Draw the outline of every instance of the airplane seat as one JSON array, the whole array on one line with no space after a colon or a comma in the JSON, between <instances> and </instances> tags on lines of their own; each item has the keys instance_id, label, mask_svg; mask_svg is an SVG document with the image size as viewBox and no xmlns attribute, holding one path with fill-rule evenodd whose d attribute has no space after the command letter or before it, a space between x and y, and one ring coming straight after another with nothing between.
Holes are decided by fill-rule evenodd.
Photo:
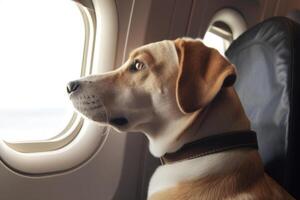
<instances>
[{"instance_id":1,"label":"airplane seat","mask_svg":"<svg viewBox=\"0 0 300 200\"><path fill-rule=\"evenodd\" d=\"M300 198L300 191L297 186L300 182L299 170L300 168L299 162L300 136L299 138L300 130L300 25L290 19L283 17L273 17L249 29L233 42L225 54L231 62L236 65L238 73L238 79L235 86L247 114L252 124L252 129L256 131L258 136L259 151L264 163L266 172L284 187L296 198Z\"/></svg>"}]
</instances>

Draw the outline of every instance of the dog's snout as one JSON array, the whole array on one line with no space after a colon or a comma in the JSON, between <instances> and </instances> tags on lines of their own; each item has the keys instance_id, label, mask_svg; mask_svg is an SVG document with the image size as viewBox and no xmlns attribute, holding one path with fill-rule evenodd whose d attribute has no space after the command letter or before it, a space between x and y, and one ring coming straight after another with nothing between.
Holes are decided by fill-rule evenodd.
<instances>
[{"instance_id":1,"label":"dog's snout","mask_svg":"<svg viewBox=\"0 0 300 200\"><path fill-rule=\"evenodd\" d=\"M78 89L80 85L79 81L72 81L68 83L67 86L67 92L70 94Z\"/></svg>"}]
</instances>

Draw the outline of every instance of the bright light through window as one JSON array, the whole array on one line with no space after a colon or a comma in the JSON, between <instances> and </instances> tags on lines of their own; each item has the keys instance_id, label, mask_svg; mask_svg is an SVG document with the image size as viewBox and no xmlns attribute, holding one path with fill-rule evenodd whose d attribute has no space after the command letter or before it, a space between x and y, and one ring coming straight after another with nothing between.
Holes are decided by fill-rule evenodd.
<instances>
[{"instance_id":1,"label":"bright light through window","mask_svg":"<svg viewBox=\"0 0 300 200\"><path fill-rule=\"evenodd\" d=\"M229 33L215 27L211 27L206 33L203 39L203 42L208 46L216 49L223 55L225 55L225 52L229 46L232 39L232 35ZM224 37L221 36L223 35Z\"/></svg>"},{"instance_id":2,"label":"bright light through window","mask_svg":"<svg viewBox=\"0 0 300 200\"><path fill-rule=\"evenodd\" d=\"M0 138L11 141L44 140L53 137L58 134L64 129L71 118L73 112L65 90L66 83L71 80L78 78L80 75L84 42L84 26L82 17L80 11L74 2L69 0L0 0L0 72L1 76L0 81Z\"/></svg>"}]
</instances>

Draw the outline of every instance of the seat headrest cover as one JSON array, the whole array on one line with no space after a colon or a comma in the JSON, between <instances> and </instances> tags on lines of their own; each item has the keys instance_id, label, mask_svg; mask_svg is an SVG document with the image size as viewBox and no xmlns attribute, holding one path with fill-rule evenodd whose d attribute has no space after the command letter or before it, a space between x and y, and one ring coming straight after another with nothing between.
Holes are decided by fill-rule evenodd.
<instances>
[{"instance_id":1,"label":"seat headrest cover","mask_svg":"<svg viewBox=\"0 0 300 200\"><path fill-rule=\"evenodd\" d=\"M238 78L235 87L239 95L246 112L251 122L252 129L257 132L260 153L264 162L267 173L275 179L291 193L295 196L300 194L298 193L296 181L299 182L299 172L296 171L300 164L296 160L297 151L299 151L299 143L300 117L299 101L300 85L299 66L300 54L299 47L300 25L284 17L276 17L270 19L255 26L244 33L236 40L232 43L226 53L226 55L231 62L236 65L238 73Z\"/></svg>"}]
</instances>

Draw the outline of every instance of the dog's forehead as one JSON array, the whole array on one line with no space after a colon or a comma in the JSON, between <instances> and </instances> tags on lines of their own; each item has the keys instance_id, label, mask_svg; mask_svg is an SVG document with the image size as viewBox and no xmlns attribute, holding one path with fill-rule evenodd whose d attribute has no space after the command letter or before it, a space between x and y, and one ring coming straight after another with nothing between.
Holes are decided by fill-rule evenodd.
<instances>
[{"instance_id":1,"label":"dog's forehead","mask_svg":"<svg viewBox=\"0 0 300 200\"><path fill-rule=\"evenodd\" d=\"M157 61L167 61L171 64L178 64L178 57L174 41L168 40L163 40L165 41L161 41L148 44L140 47L134 50L130 55L131 59L132 58L144 53L149 54Z\"/></svg>"}]
</instances>

